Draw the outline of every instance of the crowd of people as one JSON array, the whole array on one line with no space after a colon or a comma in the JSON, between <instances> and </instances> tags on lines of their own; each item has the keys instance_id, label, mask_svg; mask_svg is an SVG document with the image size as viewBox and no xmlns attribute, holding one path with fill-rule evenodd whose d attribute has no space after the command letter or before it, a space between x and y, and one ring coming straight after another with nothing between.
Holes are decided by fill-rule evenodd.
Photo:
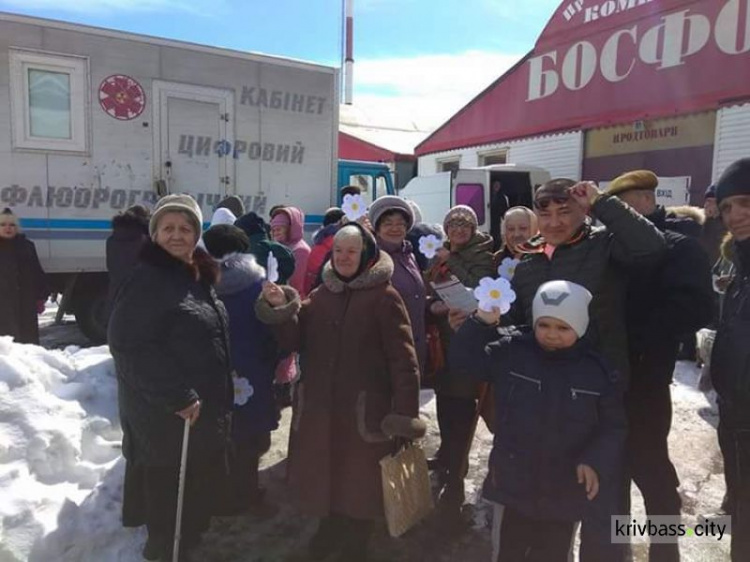
<instances>
[{"instance_id":1,"label":"crowd of people","mask_svg":"<svg viewBox=\"0 0 750 562\"><path fill-rule=\"evenodd\" d=\"M710 368L720 410L718 440L725 461L726 495L722 509L733 518L732 561L750 560L750 292L750 158L735 162L706 193L704 209L660 207L656 202L657 175L645 170L626 172L602 190L594 183L554 179L534 189L533 208L515 207L505 210L499 233L482 233L474 209L461 204L449 210L442 225L423 224L418 206L400 197L387 195L374 201L363 219L349 221L341 208L328 209L310 247L304 239L305 215L301 209L285 205L272 208L268 222L231 196L221 203L204 233L202 208L188 195L165 195L151 212L137 206L114 218L107 247L110 288L109 342L117 371L126 463L122 524L147 527L146 560L171 560L183 424L192 424L180 546L189 554L215 515L237 515L269 501L259 481L259 464L285 407L292 405L287 481L302 510L320 521L300 560L366 560L373 523L384 515L379 460L425 434L426 426L419 418L419 388L435 388L440 446L427 466L438 475L438 519L447 530L460 526L470 449L479 418L495 434L483 494L494 505L493 562L567 560L580 525L582 561L626 560L629 548L611 542L610 516L629 513L632 483L643 493L647 515L681 515L678 474L669 456L668 438L672 421L671 381L676 361L705 326L717 330ZM33 244L20 233L15 215L7 208L0 216L0 251L1 275L0 331L28 344L38 342L36 315L48 292ZM496 307L466 312L444 303L434 285L453 279L472 290L511 260L515 267L509 282L517 297L506 314ZM651 562L680 560L678 543L650 545ZM438 234L443 244L432 257L419 249L421 238Z\"/></svg>"}]
</instances>

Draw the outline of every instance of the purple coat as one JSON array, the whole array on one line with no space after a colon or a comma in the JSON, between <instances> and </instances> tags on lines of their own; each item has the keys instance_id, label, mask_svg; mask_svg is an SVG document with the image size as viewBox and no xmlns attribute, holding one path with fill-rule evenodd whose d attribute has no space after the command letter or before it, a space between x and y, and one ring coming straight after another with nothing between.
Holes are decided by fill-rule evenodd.
<instances>
[{"instance_id":1,"label":"purple coat","mask_svg":"<svg viewBox=\"0 0 750 562\"><path fill-rule=\"evenodd\" d=\"M427 349L425 327L426 299L425 285L414 255L412 244L405 240L400 246L390 243L378 238L378 244L380 249L388 253L394 262L394 270L391 280L392 284L404 301L411 324L419 365L422 373L426 365Z\"/></svg>"}]
</instances>

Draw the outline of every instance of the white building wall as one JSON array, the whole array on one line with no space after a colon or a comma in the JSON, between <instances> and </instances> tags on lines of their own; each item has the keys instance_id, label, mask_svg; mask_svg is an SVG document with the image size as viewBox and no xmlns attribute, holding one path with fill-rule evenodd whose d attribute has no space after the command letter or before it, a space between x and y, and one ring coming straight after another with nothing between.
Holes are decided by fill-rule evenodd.
<instances>
[{"instance_id":1,"label":"white building wall","mask_svg":"<svg viewBox=\"0 0 750 562\"><path fill-rule=\"evenodd\" d=\"M496 151L507 150L508 154L507 162L541 167L549 171L552 177L563 177L577 180L581 179L584 144L584 134L580 131L571 132L459 149L426 155L419 157L419 176L430 175L441 171L438 166L440 162L459 159L461 168L470 168L479 166L480 155Z\"/></svg>"},{"instance_id":2,"label":"white building wall","mask_svg":"<svg viewBox=\"0 0 750 562\"><path fill-rule=\"evenodd\" d=\"M718 112L716 138L714 151L713 180L715 183L727 167L736 160L743 158L750 157L750 104L741 105L723 108Z\"/></svg>"}]
</instances>

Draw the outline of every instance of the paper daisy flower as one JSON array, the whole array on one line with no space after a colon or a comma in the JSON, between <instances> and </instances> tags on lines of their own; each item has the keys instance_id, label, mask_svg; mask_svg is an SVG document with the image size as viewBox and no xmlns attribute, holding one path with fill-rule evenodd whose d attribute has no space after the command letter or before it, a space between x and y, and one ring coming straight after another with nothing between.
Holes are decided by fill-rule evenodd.
<instances>
[{"instance_id":1,"label":"paper daisy flower","mask_svg":"<svg viewBox=\"0 0 750 562\"><path fill-rule=\"evenodd\" d=\"M344 196L342 208L347 218L351 221L355 221L357 220L366 214L367 208L366 204L360 195L354 195L348 194Z\"/></svg>"},{"instance_id":2,"label":"paper daisy flower","mask_svg":"<svg viewBox=\"0 0 750 562\"><path fill-rule=\"evenodd\" d=\"M419 240L419 251L427 258L432 260L435 256L437 251L442 245L442 240L436 236L431 234L432 235L422 236Z\"/></svg>"},{"instance_id":3,"label":"paper daisy flower","mask_svg":"<svg viewBox=\"0 0 750 562\"><path fill-rule=\"evenodd\" d=\"M507 257L503 259L498 269L498 274L503 278L509 281L512 281L517 266L520 262L520 260Z\"/></svg>"},{"instance_id":4,"label":"paper daisy flower","mask_svg":"<svg viewBox=\"0 0 750 562\"><path fill-rule=\"evenodd\" d=\"M247 378L236 376L233 377L234 387L234 404L240 406L245 405L254 393L254 389Z\"/></svg>"},{"instance_id":5,"label":"paper daisy flower","mask_svg":"<svg viewBox=\"0 0 750 562\"><path fill-rule=\"evenodd\" d=\"M267 261L267 278L269 282L275 283L279 280L278 265L279 267L278 261L272 253L269 253Z\"/></svg>"},{"instance_id":6,"label":"paper daisy flower","mask_svg":"<svg viewBox=\"0 0 750 562\"><path fill-rule=\"evenodd\" d=\"M516 294L512 289L509 281L503 278L495 279L487 277L480 280L479 284L474 290L474 295L478 302L478 306L482 311L491 312L493 307L499 307L501 314L507 313L510 309L511 304L516 300Z\"/></svg>"}]
</instances>

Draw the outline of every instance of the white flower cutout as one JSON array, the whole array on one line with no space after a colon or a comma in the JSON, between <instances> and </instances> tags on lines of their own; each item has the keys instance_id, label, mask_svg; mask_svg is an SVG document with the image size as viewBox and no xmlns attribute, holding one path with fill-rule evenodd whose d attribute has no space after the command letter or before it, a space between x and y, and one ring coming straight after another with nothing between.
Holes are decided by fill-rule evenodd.
<instances>
[{"instance_id":1,"label":"white flower cutout","mask_svg":"<svg viewBox=\"0 0 750 562\"><path fill-rule=\"evenodd\" d=\"M507 257L502 260L502 261L498 269L498 273L501 277L510 281L513 279L517 265L520 263L520 260Z\"/></svg>"},{"instance_id":2,"label":"white flower cutout","mask_svg":"<svg viewBox=\"0 0 750 562\"><path fill-rule=\"evenodd\" d=\"M429 234L431 235L422 236L419 240L419 251L427 258L432 260L435 256L437 251L442 245L442 240L435 235Z\"/></svg>"},{"instance_id":3,"label":"white flower cutout","mask_svg":"<svg viewBox=\"0 0 750 562\"><path fill-rule=\"evenodd\" d=\"M234 387L234 404L240 406L244 406L254 394L254 389L247 378L236 376L233 377Z\"/></svg>"},{"instance_id":4,"label":"white flower cutout","mask_svg":"<svg viewBox=\"0 0 750 562\"><path fill-rule=\"evenodd\" d=\"M279 280L279 276L278 270L279 266L277 258L271 253L269 253L267 261L267 278L269 282L275 283Z\"/></svg>"},{"instance_id":5,"label":"white flower cutout","mask_svg":"<svg viewBox=\"0 0 750 562\"><path fill-rule=\"evenodd\" d=\"M493 307L499 307L501 315L507 313L510 309L511 304L516 300L516 295L507 279L502 278L496 279L486 277L480 280L479 284L474 290L474 295L478 302L478 306L482 311L491 312Z\"/></svg>"},{"instance_id":6,"label":"white flower cutout","mask_svg":"<svg viewBox=\"0 0 750 562\"><path fill-rule=\"evenodd\" d=\"M348 194L344 196L342 208L347 218L351 221L356 221L367 213L367 205L360 195L354 195Z\"/></svg>"}]
</instances>

